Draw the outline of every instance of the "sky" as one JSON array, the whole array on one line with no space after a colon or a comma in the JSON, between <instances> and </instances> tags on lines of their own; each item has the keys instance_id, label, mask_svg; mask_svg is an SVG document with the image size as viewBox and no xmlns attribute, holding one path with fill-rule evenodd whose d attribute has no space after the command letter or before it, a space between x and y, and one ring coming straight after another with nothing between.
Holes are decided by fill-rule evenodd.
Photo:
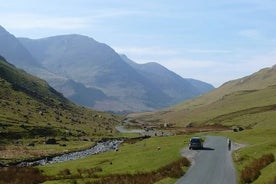
<instances>
[{"instance_id":1,"label":"sky","mask_svg":"<svg viewBox=\"0 0 276 184\"><path fill-rule=\"evenodd\" d=\"M125 54L132 60L138 63L157 62L184 78L193 78L207 82L217 87L228 81L249 75L263 68L272 66L276 64L276 0L150 0L46 0L16 0L8 1L0 0L1 7L0 16L0 24L8 31L17 37L39 38L67 34L79 34L89 36L99 42L107 44L120 54Z\"/></svg>"}]
</instances>

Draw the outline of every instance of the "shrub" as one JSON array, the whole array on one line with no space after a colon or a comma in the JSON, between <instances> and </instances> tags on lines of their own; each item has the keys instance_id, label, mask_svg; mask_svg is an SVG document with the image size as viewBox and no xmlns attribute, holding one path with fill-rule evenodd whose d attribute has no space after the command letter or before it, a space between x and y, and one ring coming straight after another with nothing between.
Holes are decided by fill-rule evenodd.
<instances>
[{"instance_id":1,"label":"shrub","mask_svg":"<svg viewBox=\"0 0 276 184\"><path fill-rule=\"evenodd\" d=\"M128 184L132 183L139 184L153 184L163 179L168 177L177 178L183 175L184 173L182 167L191 165L187 158L182 158L161 168L155 171L144 173L146 172L140 172L133 174L117 174L108 176L103 178L96 181L87 182L86 184L115 184L113 183Z\"/></svg>"},{"instance_id":2,"label":"shrub","mask_svg":"<svg viewBox=\"0 0 276 184\"><path fill-rule=\"evenodd\" d=\"M25 167L6 167L4 168L0 168L0 184L5 184L9 183L16 184L32 184L41 183L47 180L48 178L47 176L43 175L42 174L37 168Z\"/></svg>"},{"instance_id":3,"label":"shrub","mask_svg":"<svg viewBox=\"0 0 276 184\"><path fill-rule=\"evenodd\" d=\"M61 171L60 170L59 174L61 177L66 178L71 175L71 171L69 169L65 169Z\"/></svg>"},{"instance_id":4,"label":"shrub","mask_svg":"<svg viewBox=\"0 0 276 184\"><path fill-rule=\"evenodd\" d=\"M275 158L273 154L267 154L257 159L254 159L252 163L251 163L242 170L241 175L241 179L243 183L250 183L254 181L259 177L261 173L260 170L264 168L271 163L274 162Z\"/></svg>"},{"instance_id":5,"label":"shrub","mask_svg":"<svg viewBox=\"0 0 276 184\"><path fill-rule=\"evenodd\" d=\"M266 184L276 184L276 177L275 175L274 179L273 179L269 182Z\"/></svg>"}]
</instances>

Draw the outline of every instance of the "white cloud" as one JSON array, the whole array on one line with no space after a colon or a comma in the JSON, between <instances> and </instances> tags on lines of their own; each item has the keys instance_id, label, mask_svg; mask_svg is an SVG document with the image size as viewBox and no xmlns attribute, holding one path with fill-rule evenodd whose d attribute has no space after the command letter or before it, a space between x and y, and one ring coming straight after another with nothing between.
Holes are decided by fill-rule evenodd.
<instances>
[{"instance_id":1,"label":"white cloud","mask_svg":"<svg viewBox=\"0 0 276 184\"><path fill-rule=\"evenodd\" d=\"M59 15L53 15L33 13L24 13L11 12L7 13L3 12L0 12L0 20L1 24L11 29L35 29L39 28L52 29L77 29L91 27L91 25L94 25L105 19L112 19L122 17L126 17L132 15L140 15L145 13L142 11L133 11L116 9L106 8L104 9L97 10L92 10L86 15L81 15L78 12L77 16L72 14L71 16Z\"/></svg>"},{"instance_id":2,"label":"white cloud","mask_svg":"<svg viewBox=\"0 0 276 184\"><path fill-rule=\"evenodd\" d=\"M260 31L256 29L243 29L245 30L241 30L239 33L239 35L240 35L249 39L254 39L254 40L258 39L262 39L263 37Z\"/></svg>"},{"instance_id":3,"label":"white cloud","mask_svg":"<svg viewBox=\"0 0 276 184\"><path fill-rule=\"evenodd\" d=\"M206 54L227 54L233 52L230 50L225 50L215 49L217 50L209 49L211 50L207 49L187 49L186 51L190 53Z\"/></svg>"},{"instance_id":4,"label":"white cloud","mask_svg":"<svg viewBox=\"0 0 276 184\"><path fill-rule=\"evenodd\" d=\"M82 17L61 17L47 16L38 14L24 13L10 13L6 14L0 13L0 21L2 25L11 29L32 29L36 28L55 29L77 29L82 28L87 26L87 20L86 20Z\"/></svg>"}]
</instances>

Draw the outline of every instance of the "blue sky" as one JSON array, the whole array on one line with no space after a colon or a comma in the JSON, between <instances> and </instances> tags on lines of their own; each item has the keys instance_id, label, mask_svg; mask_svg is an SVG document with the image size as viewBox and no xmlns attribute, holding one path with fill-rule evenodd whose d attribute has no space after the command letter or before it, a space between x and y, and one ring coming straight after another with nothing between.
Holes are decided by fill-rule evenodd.
<instances>
[{"instance_id":1,"label":"blue sky","mask_svg":"<svg viewBox=\"0 0 276 184\"><path fill-rule=\"evenodd\" d=\"M208 82L218 87L225 82L248 75L265 67L270 67L276 63L276 0L170 0L141 0L137 1L125 0L20 0L5 1L0 0L1 5L0 18L0 24L8 31L18 37L39 38L64 34L81 34L89 36L100 42L106 43L118 52L125 54L131 59L138 63L157 62L185 78L193 78Z\"/></svg>"}]
</instances>

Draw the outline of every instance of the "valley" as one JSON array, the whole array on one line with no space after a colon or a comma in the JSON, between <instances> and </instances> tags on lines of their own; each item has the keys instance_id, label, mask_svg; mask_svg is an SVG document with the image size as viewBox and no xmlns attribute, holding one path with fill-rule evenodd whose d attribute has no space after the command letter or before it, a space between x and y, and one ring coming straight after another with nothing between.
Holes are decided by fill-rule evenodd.
<instances>
[{"instance_id":1,"label":"valley","mask_svg":"<svg viewBox=\"0 0 276 184\"><path fill-rule=\"evenodd\" d=\"M275 142L276 122L276 69L275 65L239 79L230 81L215 89L210 85L201 81L183 78L156 63L138 64L123 55L119 55L111 48L88 37L79 35L66 35L34 40L25 38L17 38L1 28L0 38L6 42L0 42L0 54L6 55L0 59L0 183L43 183L47 184L68 183L93 184L102 183L134 183L173 184L191 168L191 162L181 155L181 149L188 147L189 139L194 136L202 137L209 145L210 137L223 137L223 144L227 138L246 147L231 152L236 170L236 183L272 184L276 182L275 164L276 146ZM85 151L102 142L110 143L114 141L121 144L112 144L106 152L100 151L85 157L74 155L74 153L86 154ZM34 161L41 160L45 163L54 158L64 161L52 164L39 164ZM34 163L32 167L14 167L17 163ZM213 147L219 150L222 146L214 143ZM73 155L78 159L71 160L69 155ZM77 64L82 67L75 70ZM255 173L254 177L247 173ZM17 52L22 53L15 57ZM95 107L99 110L91 109Z\"/></svg>"}]
</instances>

